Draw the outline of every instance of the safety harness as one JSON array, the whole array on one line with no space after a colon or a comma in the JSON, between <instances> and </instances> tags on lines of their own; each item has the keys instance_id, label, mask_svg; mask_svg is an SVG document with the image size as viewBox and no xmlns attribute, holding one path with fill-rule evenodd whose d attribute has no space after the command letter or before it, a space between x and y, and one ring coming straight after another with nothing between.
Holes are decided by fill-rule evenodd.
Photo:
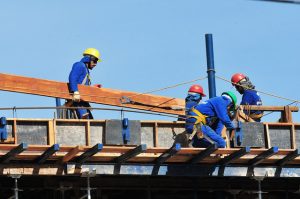
<instances>
[{"instance_id":1,"label":"safety harness","mask_svg":"<svg viewBox=\"0 0 300 199\"><path fill-rule=\"evenodd\" d=\"M186 118L195 118L196 120L193 127L193 131L191 135L189 137L189 141L191 141L197 132L197 136L199 139L204 138L204 135L202 131L201 130L202 125L206 125L206 118L209 117L203 114L199 111L193 107L190 111L196 114L197 115L190 115Z\"/></svg>"},{"instance_id":2,"label":"safety harness","mask_svg":"<svg viewBox=\"0 0 300 199\"><path fill-rule=\"evenodd\" d=\"M87 71L86 75L81 84L84 85L85 85L88 80L88 85L91 85L91 80L90 75L88 71L88 69L85 70L87 70L86 73Z\"/></svg>"}]
</instances>

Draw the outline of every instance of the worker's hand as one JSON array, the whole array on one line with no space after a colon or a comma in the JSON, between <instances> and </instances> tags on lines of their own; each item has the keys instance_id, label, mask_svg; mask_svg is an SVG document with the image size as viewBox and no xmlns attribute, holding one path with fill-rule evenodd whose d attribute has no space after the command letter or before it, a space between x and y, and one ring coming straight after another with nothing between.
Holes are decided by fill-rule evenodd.
<instances>
[{"instance_id":1,"label":"worker's hand","mask_svg":"<svg viewBox=\"0 0 300 199\"><path fill-rule=\"evenodd\" d=\"M93 85L93 87L101 88L103 86L100 84L97 84Z\"/></svg>"},{"instance_id":2,"label":"worker's hand","mask_svg":"<svg viewBox=\"0 0 300 199\"><path fill-rule=\"evenodd\" d=\"M72 99L74 102L79 102L80 100L80 93L77 91L76 90L73 94Z\"/></svg>"}]
</instances>

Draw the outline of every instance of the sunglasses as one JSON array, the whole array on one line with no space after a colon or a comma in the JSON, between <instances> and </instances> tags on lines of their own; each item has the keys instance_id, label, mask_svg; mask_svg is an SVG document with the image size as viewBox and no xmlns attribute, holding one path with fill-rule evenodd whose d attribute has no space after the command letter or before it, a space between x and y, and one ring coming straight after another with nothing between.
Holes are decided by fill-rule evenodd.
<instances>
[{"instance_id":1,"label":"sunglasses","mask_svg":"<svg viewBox=\"0 0 300 199\"><path fill-rule=\"evenodd\" d=\"M96 63L98 62L98 58L91 56L91 62L92 60L95 64Z\"/></svg>"}]
</instances>

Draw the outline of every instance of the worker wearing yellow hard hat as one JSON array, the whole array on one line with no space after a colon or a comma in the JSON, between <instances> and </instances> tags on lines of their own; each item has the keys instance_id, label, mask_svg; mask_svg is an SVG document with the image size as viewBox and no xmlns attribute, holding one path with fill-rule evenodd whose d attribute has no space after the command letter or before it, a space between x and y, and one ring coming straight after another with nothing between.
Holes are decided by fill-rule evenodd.
<instances>
[{"instance_id":1,"label":"worker wearing yellow hard hat","mask_svg":"<svg viewBox=\"0 0 300 199\"><path fill-rule=\"evenodd\" d=\"M71 71L69 75L69 89L72 94L73 106L76 107L83 107L76 110L77 116L80 119L93 119L93 117L90 111L90 110L85 109L84 107L90 107L89 103L82 100L78 89L78 84L89 86L91 85L91 81L90 72L97 64L97 63L101 61L100 56L100 52L95 48L88 48L84 50L83 54L83 58L78 62L74 63ZM100 88L102 88L100 84L95 85Z\"/></svg>"}]
</instances>

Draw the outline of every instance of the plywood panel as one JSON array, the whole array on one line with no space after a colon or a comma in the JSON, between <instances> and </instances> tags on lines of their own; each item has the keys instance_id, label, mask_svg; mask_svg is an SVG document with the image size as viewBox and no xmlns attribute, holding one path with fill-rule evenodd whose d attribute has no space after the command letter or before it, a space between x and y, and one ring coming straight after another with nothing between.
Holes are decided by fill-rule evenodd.
<instances>
[{"instance_id":1,"label":"plywood panel","mask_svg":"<svg viewBox=\"0 0 300 199\"><path fill-rule=\"evenodd\" d=\"M46 122L32 122L26 121L28 122L22 121L17 121L17 129L18 139L18 143L22 143L23 142L29 144L43 145L47 145L47 137L48 123Z\"/></svg>"},{"instance_id":2,"label":"plywood panel","mask_svg":"<svg viewBox=\"0 0 300 199\"><path fill-rule=\"evenodd\" d=\"M289 149L292 147L291 144L291 127L289 126L269 126L270 142L270 147L277 146L281 149Z\"/></svg>"},{"instance_id":3,"label":"plywood panel","mask_svg":"<svg viewBox=\"0 0 300 199\"><path fill-rule=\"evenodd\" d=\"M9 138L13 136L12 130L13 132L13 121L7 121L7 128L8 138Z\"/></svg>"},{"instance_id":4,"label":"plywood panel","mask_svg":"<svg viewBox=\"0 0 300 199\"><path fill-rule=\"evenodd\" d=\"M170 127L170 125L159 125L158 128L158 141L159 139L158 147L171 147L174 143L176 136L184 132L185 130L186 129L182 128L176 126L175 128Z\"/></svg>"},{"instance_id":5,"label":"plywood panel","mask_svg":"<svg viewBox=\"0 0 300 199\"><path fill-rule=\"evenodd\" d=\"M106 121L105 130L105 140L102 142L105 144L111 144L116 145L120 144L120 145L124 144L122 133L122 120L108 120ZM135 145L140 145L141 143L141 124L139 120L129 120L130 140L131 141L126 144Z\"/></svg>"},{"instance_id":6,"label":"plywood panel","mask_svg":"<svg viewBox=\"0 0 300 199\"><path fill-rule=\"evenodd\" d=\"M295 140L296 144L295 148L299 148L300 146L300 126L295 126Z\"/></svg>"},{"instance_id":7,"label":"plywood panel","mask_svg":"<svg viewBox=\"0 0 300 199\"><path fill-rule=\"evenodd\" d=\"M141 143L143 144L147 144L147 147L154 147L154 126L152 125L146 126L144 125L141 129Z\"/></svg>"},{"instance_id":8,"label":"plywood panel","mask_svg":"<svg viewBox=\"0 0 300 199\"><path fill-rule=\"evenodd\" d=\"M89 145L93 146L98 143L103 143L103 137L104 123L92 123L91 121L90 126L90 142L91 144Z\"/></svg>"},{"instance_id":9,"label":"plywood panel","mask_svg":"<svg viewBox=\"0 0 300 199\"><path fill-rule=\"evenodd\" d=\"M85 127L85 123L71 123L63 122L65 123L57 122L56 127L56 143L64 145L72 145L70 146L79 145L86 145Z\"/></svg>"}]
</instances>

